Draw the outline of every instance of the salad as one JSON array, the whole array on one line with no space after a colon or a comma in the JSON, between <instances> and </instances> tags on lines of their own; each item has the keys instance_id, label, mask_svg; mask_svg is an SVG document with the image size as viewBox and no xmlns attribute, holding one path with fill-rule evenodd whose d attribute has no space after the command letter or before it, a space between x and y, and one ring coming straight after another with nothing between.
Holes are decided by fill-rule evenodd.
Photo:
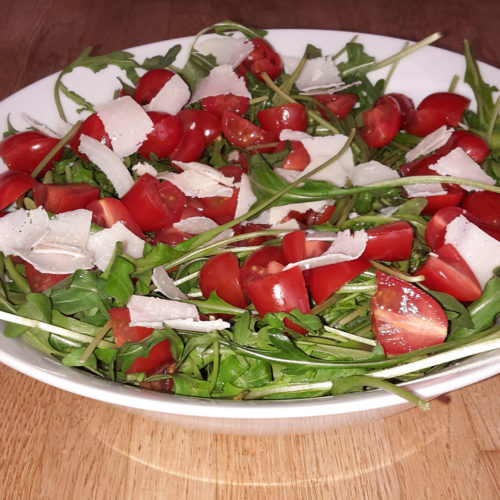
<instances>
[{"instance_id":1,"label":"salad","mask_svg":"<svg viewBox=\"0 0 500 500\"><path fill-rule=\"evenodd\" d=\"M468 98L454 92L455 78L449 87L425 97L417 106L405 93L386 93L387 83L400 60L440 37L436 34L378 62L354 39L334 54L324 54L310 43L298 59L276 52L266 39L266 32L227 21L206 29L195 38L185 65L175 63L181 46L139 62L127 51L93 57L89 48L59 74L53 94L60 121L53 129L25 115L26 130L16 130L9 121L0 148L0 252L0 318L8 322L3 334L22 338L29 344L69 365L114 381L180 395L241 400L307 398L378 388L391 391L426 409L429 404L398 385L470 355L500 348L500 335L494 319L500 310L500 184L500 101L494 102L495 88L483 81L469 43L464 43L467 69L464 78L475 94L475 112ZM75 68L84 67L97 73L111 65L123 70L114 95L104 102L92 103L69 86L67 78ZM82 116L73 124L66 115L69 101ZM370 73L387 66L387 78L372 82Z\"/></svg>"}]
</instances>

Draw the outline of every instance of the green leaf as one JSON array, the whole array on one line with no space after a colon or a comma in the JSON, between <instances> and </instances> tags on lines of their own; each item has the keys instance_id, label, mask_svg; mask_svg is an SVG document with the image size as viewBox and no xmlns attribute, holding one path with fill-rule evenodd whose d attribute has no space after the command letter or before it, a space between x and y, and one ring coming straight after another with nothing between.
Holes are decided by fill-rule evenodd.
<instances>
[{"instance_id":1,"label":"green leaf","mask_svg":"<svg viewBox=\"0 0 500 500\"><path fill-rule=\"evenodd\" d=\"M426 290L426 292L438 301L443 308L447 317L450 321L452 331L460 327L468 329L475 327L470 314L464 305L453 297L445 293L431 290Z\"/></svg>"},{"instance_id":2,"label":"green leaf","mask_svg":"<svg viewBox=\"0 0 500 500\"><path fill-rule=\"evenodd\" d=\"M358 70L350 73L350 75L354 80L366 72L366 67L371 63L375 61L375 58L365 53L363 44L354 42L350 42L346 44L347 62L338 62L337 66L341 74L348 70L352 70L359 68Z\"/></svg>"},{"instance_id":3,"label":"green leaf","mask_svg":"<svg viewBox=\"0 0 500 500\"><path fill-rule=\"evenodd\" d=\"M200 81L207 76L213 68L217 66L216 60L213 55L204 55L196 51L192 51L185 65L179 73L181 76L189 86L192 93Z\"/></svg>"},{"instance_id":4,"label":"green leaf","mask_svg":"<svg viewBox=\"0 0 500 500\"><path fill-rule=\"evenodd\" d=\"M168 338L171 353L175 361L178 362L181 358L183 354L184 348L184 344L181 337L172 329L166 326L165 327L165 336L167 340Z\"/></svg>"},{"instance_id":5,"label":"green leaf","mask_svg":"<svg viewBox=\"0 0 500 500\"><path fill-rule=\"evenodd\" d=\"M145 59L141 66L143 68L147 70L151 70L161 68L165 68L173 64L177 56L181 49L181 45L177 44L168 50L164 56L159 55L149 58Z\"/></svg>"},{"instance_id":6,"label":"green leaf","mask_svg":"<svg viewBox=\"0 0 500 500\"><path fill-rule=\"evenodd\" d=\"M36 293L31 293L26 296L26 303L22 304L17 310L17 314L20 316L45 322L50 323L51 319L51 304L49 299L45 295ZM32 328L27 326L8 323L4 331L5 336L10 337L18 337Z\"/></svg>"},{"instance_id":7,"label":"green leaf","mask_svg":"<svg viewBox=\"0 0 500 500\"><path fill-rule=\"evenodd\" d=\"M236 320L232 330L233 334L234 341L240 344L244 345L248 344L252 335L252 331L250 328L251 319L249 311L245 311Z\"/></svg>"},{"instance_id":8,"label":"green leaf","mask_svg":"<svg viewBox=\"0 0 500 500\"><path fill-rule=\"evenodd\" d=\"M186 300L185 302L196 305L199 311L203 314L218 314L239 315L245 312L245 310L234 306L226 302L217 295L215 291L212 291L208 299L204 300Z\"/></svg>"},{"instance_id":9,"label":"green leaf","mask_svg":"<svg viewBox=\"0 0 500 500\"><path fill-rule=\"evenodd\" d=\"M136 267L137 269L135 275L137 276L146 271L148 271L167 262L171 261L182 256L183 252L161 243L159 243L154 246L146 246L144 257L136 260Z\"/></svg>"},{"instance_id":10,"label":"green leaf","mask_svg":"<svg viewBox=\"0 0 500 500\"><path fill-rule=\"evenodd\" d=\"M165 330L154 330L149 336L137 343L127 342L121 346L116 355L117 371L126 372L130 367L137 357L147 357L153 347L166 338L166 334Z\"/></svg>"},{"instance_id":11,"label":"green leaf","mask_svg":"<svg viewBox=\"0 0 500 500\"><path fill-rule=\"evenodd\" d=\"M109 274L105 281L105 292L111 297L115 298L119 302L120 306L124 306L128 301L134 292L134 286L130 276L135 269L135 266L127 260L117 255L113 260L111 265Z\"/></svg>"},{"instance_id":12,"label":"green leaf","mask_svg":"<svg viewBox=\"0 0 500 500\"><path fill-rule=\"evenodd\" d=\"M312 59L317 58L322 56L322 50L318 48L313 45L308 43L305 50L305 55L307 59Z\"/></svg>"}]
</instances>

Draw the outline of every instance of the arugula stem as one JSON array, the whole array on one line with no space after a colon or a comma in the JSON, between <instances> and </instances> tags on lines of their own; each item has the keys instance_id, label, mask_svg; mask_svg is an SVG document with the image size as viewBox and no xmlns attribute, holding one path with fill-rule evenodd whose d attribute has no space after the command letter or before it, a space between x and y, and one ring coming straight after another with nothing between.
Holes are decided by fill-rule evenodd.
<instances>
[{"instance_id":1,"label":"arugula stem","mask_svg":"<svg viewBox=\"0 0 500 500\"><path fill-rule=\"evenodd\" d=\"M500 109L500 96L499 96L496 101L493 109L491 115L486 131L486 133L485 140L489 143L487 144L491 144L491 141L493 132Z\"/></svg>"},{"instance_id":2,"label":"arugula stem","mask_svg":"<svg viewBox=\"0 0 500 500\"><path fill-rule=\"evenodd\" d=\"M85 363L90 356L98 345L99 343L105 336L111 328L111 320L109 320L99 331L94 338L85 349L80 358L80 363Z\"/></svg>"},{"instance_id":3,"label":"arugula stem","mask_svg":"<svg viewBox=\"0 0 500 500\"><path fill-rule=\"evenodd\" d=\"M407 274L373 260L369 260L370 264L375 268L385 273L396 277L402 280L412 283L416 283L424 281L425 279L424 275L411 276Z\"/></svg>"},{"instance_id":4,"label":"arugula stem","mask_svg":"<svg viewBox=\"0 0 500 500\"><path fill-rule=\"evenodd\" d=\"M17 286L21 289L23 293L28 294L32 292L26 280L17 270L10 256L4 256L3 259L5 268L10 277Z\"/></svg>"},{"instance_id":5,"label":"arugula stem","mask_svg":"<svg viewBox=\"0 0 500 500\"><path fill-rule=\"evenodd\" d=\"M213 359L212 372L210 376L210 382L209 386L207 390L210 395L215 388L218 376L219 371L220 357L220 351L220 346L218 338L213 344Z\"/></svg>"},{"instance_id":6,"label":"arugula stem","mask_svg":"<svg viewBox=\"0 0 500 500\"><path fill-rule=\"evenodd\" d=\"M30 174L35 180L43 169L76 133L80 127L83 121L77 121L71 128L59 141Z\"/></svg>"},{"instance_id":7,"label":"arugula stem","mask_svg":"<svg viewBox=\"0 0 500 500\"><path fill-rule=\"evenodd\" d=\"M238 399L248 400L261 399L265 397L278 394L317 391L331 391L333 384L330 380L325 382L296 384L292 384L285 386L263 387L265 388L251 389L243 392Z\"/></svg>"},{"instance_id":8,"label":"arugula stem","mask_svg":"<svg viewBox=\"0 0 500 500\"><path fill-rule=\"evenodd\" d=\"M324 330L331 333L338 335L347 339L372 346L376 346L376 341L372 339L369 339L362 337L334 328L328 326L324 326Z\"/></svg>"},{"instance_id":9,"label":"arugula stem","mask_svg":"<svg viewBox=\"0 0 500 500\"><path fill-rule=\"evenodd\" d=\"M382 94L385 94L386 92L387 87L391 78L395 71L400 61L400 58L392 63L391 67L385 79L384 78L384 83L383 87ZM406 50L409 46L409 42L405 42L405 43L402 50Z\"/></svg>"}]
</instances>

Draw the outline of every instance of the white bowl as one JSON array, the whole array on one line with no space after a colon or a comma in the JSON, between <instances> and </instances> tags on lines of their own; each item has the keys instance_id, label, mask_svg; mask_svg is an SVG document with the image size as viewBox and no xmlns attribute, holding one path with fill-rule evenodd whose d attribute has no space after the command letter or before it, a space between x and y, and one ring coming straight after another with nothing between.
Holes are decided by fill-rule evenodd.
<instances>
[{"instance_id":1,"label":"white bowl","mask_svg":"<svg viewBox=\"0 0 500 500\"><path fill-rule=\"evenodd\" d=\"M0 361L13 369L51 385L86 397L113 404L177 425L218 432L271 433L305 432L331 426L377 418L399 412L410 407L409 403L392 394L377 390L339 396L300 400L266 401L228 401L193 398L153 392L108 381L77 369L65 367L54 359L35 350L18 339L9 339L0 334ZM463 75L465 68L464 56L427 46L400 62L386 90L402 92L418 101L430 92L447 90L453 74ZM404 385L424 399L431 399L445 393L483 380L500 372L500 350L474 356L448 368ZM0 123L5 125L8 113L15 128L23 129L27 126L21 116L22 111L52 127L57 127L58 119L52 97L52 90L56 76L52 75L16 93L0 103ZM324 50L325 54L336 53L355 33L312 30L271 30L269 40L282 55L300 55L308 42ZM109 68L97 74L85 69L79 69L64 77L67 84L95 104L110 99L117 84L113 77L120 74L119 70ZM372 35L359 35L358 41L364 44L368 53L380 59L390 55L403 48L404 40ZM175 64L181 65L192 39L185 38L141 46L130 50L138 59L165 52L174 44L181 43L184 48ZM486 82L500 86L500 70L481 63L481 70ZM79 116L68 101L64 101L69 119L75 121ZM460 83L456 91L472 98L470 88ZM374 79L385 76L387 69L372 74Z\"/></svg>"}]
</instances>

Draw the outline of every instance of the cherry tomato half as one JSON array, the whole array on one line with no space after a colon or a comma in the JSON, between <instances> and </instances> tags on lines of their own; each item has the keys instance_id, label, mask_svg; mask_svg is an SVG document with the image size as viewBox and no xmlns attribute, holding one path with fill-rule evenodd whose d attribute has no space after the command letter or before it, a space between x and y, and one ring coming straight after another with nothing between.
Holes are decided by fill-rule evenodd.
<instances>
[{"instance_id":1,"label":"cherry tomato half","mask_svg":"<svg viewBox=\"0 0 500 500\"><path fill-rule=\"evenodd\" d=\"M289 170L303 171L309 164L311 160L310 156L302 142L298 141L290 141L291 147L292 148L290 152L283 162L281 168ZM273 152L278 152L283 151L287 141L281 141L274 147Z\"/></svg>"},{"instance_id":2,"label":"cherry tomato half","mask_svg":"<svg viewBox=\"0 0 500 500\"><path fill-rule=\"evenodd\" d=\"M114 308L109 311L114 340L119 347L128 342L138 342L149 336L153 331L153 329L142 327L133 327L129 326L130 320L130 314L128 308ZM154 346L151 350L147 358L141 357L136 358L126 373L135 373L144 372L148 375L152 374L157 368L168 362L173 360L169 345L169 341L165 339Z\"/></svg>"},{"instance_id":3,"label":"cherry tomato half","mask_svg":"<svg viewBox=\"0 0 500 500\"><path fill-rule=\"evenodd\" d=\"M86 135L100 142L112 150L111 140L105 129L103 122L96 113L93 114L88 116L82 124L76 133L68 144L70 147L78 156L86 161L90 161L87 156L79 151L80 141L81 135Z\"/></svg>"},{"instance_id":4,"label":"cherry tomato half","mask_svg":"<svg viewBox=\"0 0 500 500\"><path fill-rule=\"evenodd\" d=\"M481 296L481 288L475 276L468 265L460 255L453 245L447 243L436 251L436 256L430 255L425 264L416 271L414 275L421 275L425 276L424 285L433 290L449 294L460 301L473 301L477 299Z\"/></svg>"},{"instance_id":5,"label":"cherry tomato half","mask_svg":"<svg viewBox=\"0 0 500 500\"><path fill-rule=\"evenodd\" d=\"M0 211L7 207L15 201L22 195L31 189L37 182L28 174L22 171L8 170L0 174Z\"/></svg>"},{"instance_id":6,"label":"cherry tomato half","mask_svg":"<svg viewBox=\"0 0 500 500\"><path fill-rule=\"evenodd\" d=\"M481 137L470 132L462 130L455 130L446 143L440 148L436 152L443 155L447 154L458 146L465 151L472 159L479 163L480 163L489 155L490 151L488 143Z\"/></svg>"},{"instance_id":7,"label":"cherry tomato half","mask_svg":"<svg viewBox=\"0 0 500 500\"><path fill-rule=\"evenodd\" d=\"M250 41L254 47L252 51L242 63L238 67L238 72L243 75L249 72L253 73L258 79L262 80L261 73L266 72L273 81L281 72L283 64L280 57L271 47L267 42L260 38L255 38Z\"/></svg>"},{"instance_id":8,"label":"cherry tomato half","mask_svg":"<svg viewBox=\"0 0 500 500\"><path fill-rule=\"evenodd\" d=\"M226 94L206 97L201 100L201 105L206 111L210 112L219 117L221 117L224 111L231 111L241 116L245 114L249 107L249 98L241 96L238 96L230 93Z\"/></svg>"},{"instance_id":9,"label":"cherry tomato half","mask_svg":"<svg viewBox=\"0 0 500 500\"><path fill-rule=\"evenodd\" d=\"M395 99L398 103L400 108L401 114L401 129L406 130L415 112L415 107L413 102L410 98L403 94L399 93L392 93L388 94L385 94Z\"/></svg>"},{"instance_id":10,"label":"cherry tomato half","mask_svg":"<svg viewBox=\"0 0 500 500\"><path fill-rule=\"evenodd\" d=\"M25 265L26 279L31 291L34 293L41 293L48 289L52 287L70 275L71 274L55 274L43 273L39 271L33 266L26 262Z\"/></svg>"},{"instance_id":11,"label":"cherry tomato half","mask_svg":"<svg viewBox=\"0 0 500 500\"><path fill-rule=\"evenodd\" d=\"M173 72L166 69L160 68L148 71L142 76L138 80L136 88L133 95L133 99L141 105L149 104L152 100L169 80L174 76Z\"/></svg>"},{"instance_id":12,"label":"cherry tomato half","mask_svg":"<svg viewBox=\"0 0 500 500\"><path fill-rule=\"evenodd\" d=\"M385 95L376 100L373 107L369 110L363 111L362 116L364 125L359 131L360 135L368 146L373 148L377 147L381 147L389 143L399 131L401 122L401 113L398 101L389 95Z\"/></svg>"},{"instance_id":13,"label":"cherry tomato half","mask_svg":"<svg viewBox=\"0 0 500 500\"><path fill-rule=\"evenodd\" d=\"M367 229L368 241L365 249L361 257L365 259L381 260L386 261L397 261L406 260L410 258L413 242L413 228L405 221L397 221Z\"/></svg>"},{"instance_id":14,"label":"cherry tomato half","mask_svg":"<svg viewBox=\"0 0 500 500\"><path fill-rule=\"evenodd\" d=\"M256 114L262 129L270 134L274 140L278 140L282 130L287 129L298 131L305 131L307 127L307 115L305 107L301 104L297 103L289 103L284 105L263 109Z\"/></svg>"},{"instance_id":15,"label":"cherry tomato half","mask_svg":"<svg viewBox=\"0 0 500 500\"><path fill-rule=\"evenodd\" d=\"M89 203L99 198L100 192L99 188L84 182L79 183L65 184L45 184L37 183L33 188L33 200L37 206L42 206L46 210L55 214L79 209L86 208Z\"/></svg>"},{"instance_id":16,"label":"cherry tomato half","mask_svg":"<svg viewBox=\"0 0 500 500\"><path fill-rule=\"evenodd\" d=\"M147 159L152 152L160 159L167 157L172 153L181 140L182 134L182 125L180 121L177 117L165 113L153 112L148 112L147 114L153 122L154 126L137 152Z\"/></svg>"},{"instance_id":17,"label":"cherry tomato half","mask_svg":"<svg viewBox=\"0 0 500 500\"><path fill-rule=\"evenodd\" d=\"M197 130L202 132L205 142L205 146L209 146L221 134L222 128L221 119L213 113L204 110L194 109L185 109L180 111L176 116L178 117L182 124L184 135L188 131L192 131Z\"/></svg>"},{"instance_id":18,"label":"cherry tomato half","mask_svg":"<svg viewBox=\"0 0 500 500\"><path fill-rule=\"evenodd\" d=\"M283 268L286 262L281 246L272 245L262 247L256 250L246 258L241 268L241 278L243 286L246 289L247 284L251 281L262 278L269 275L271 270L272 270L278 267L272 264L276 263ZM271 263L271 269L269 267Z\"/></svg>"},{"instance_id":19,"label":"cherry tomato half","mask_svg":"<svg viewBox=\"0 0 500 500\"><path fill-rule=\"evenodd\" d=\"M251 122L229 111L224 111L222 117L222 130L224 135L231 145L243 148L247 148L252 146L270 143L274 141L273 137L267 132L255 125Z\"/></svg>"},{"instance_id":20,"label":"cherry tomato half","mask_svg":"<svg viewBox=\"0 0 500 500\"><path fill-rule=\"evenodd\" d=\"M461 206L480 221L486 223L500 226L500 194L487 191L475 191L468 193L461 205Z\"/></svg>"},{"instance_id":21,"label":"cherry tomato half","mask_svg":"<svg viewBox=\"0 0 500 500\"><path fill-rule=\"evenodd\" d=\"M326 241L314 240L306 240L306 233L300 230L287 233L282 240L282 248L285 259L287 263L297 262L305 259L312 258L322 255L327 250L331 243Z\"/></svg>"},{"instance_id":22,"label":"cherry tomato half","mask_svg":"<svg viewBox=\"0 0 500 500\"><path fill-rule=\"evenodd\" d=\"M39 132L33 131L27 131L14 134L0 141L0 156L10 170L22 171L30 174L50 151L57 145L59 139L49 137ZM62 153L61 149L46 166L38 176L41 177L44 173L52 168L55 162L60 160Z\"/></svg>"},{"instance_id":23,"label":"cherry tomato half","mask_svg":"<svg viewBox=\"0 0 500 500\"><path fill-rule=\"evenodd\" d=\"M141 229L125 205L120 200L110 197L106 197L90 202L86 207L86 209L92 211L92 222L104 228L109 228L117 222L121 222L131 231L138 236L142 238L144 235Z\"/></svg>"},{"instance_id":24,"label":"cherry tomato half","mask_svg":"<svg viewBox=\"0 0 500 500\"><path fill-rule=\"evenodd\" d=\"M399 354L442 343L446 339L448 323L445 313L437 301L414 285L393 276L377 271L377 291L372 298L370 305L372 327L374 332L376 341L382 345L387 355Z\"/></svg>"},{"instance_id":25,"label":"cherry tomato half","mask_svg":"<svg viewBox=\"0 0 500 500\"><path fill-rule=\"evenodd\" d=\"M339 119L345 118L354 106L358 100L358 98L355 94L349 93L345 93L341 94L334 94L314 95L313 97L318 101ZM329 119L328 113L322 107L317 105L316 107L324 119Z\"/></svg>"},{"instance_id":26,"label":"cherry tomato half","mask_svg":"<svg viewBox=\"0 0 500 500\"><path fill-rule=\"evenodd\" d=\"M205 263L200 272L199 281L200 288L204 297L208 298L211 292L215 290L219 297L230 304L241 308L245 308L247 304L244 295L240 275L240 271L238 259L232 252L226 252L212 257Z\"/></svg>"}]
</instances>

